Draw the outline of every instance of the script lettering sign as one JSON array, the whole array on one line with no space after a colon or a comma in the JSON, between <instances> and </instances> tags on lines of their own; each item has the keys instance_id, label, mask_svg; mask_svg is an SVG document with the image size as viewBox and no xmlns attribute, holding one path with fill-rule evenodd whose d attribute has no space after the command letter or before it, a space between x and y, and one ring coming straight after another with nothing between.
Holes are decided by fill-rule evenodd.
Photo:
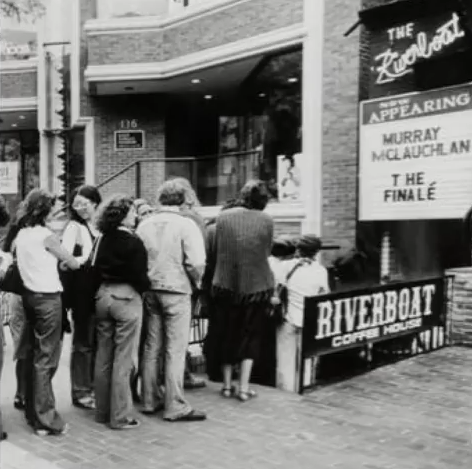
<instances>
[{"instance_id":1,"label":"script lettering sign","mask_svg":"<svg viewBox=\"0 0 472 469\"><path fill-rule=\"evenodd\" d=\"M432 22L427 26L414 22L388 29L381 32L383 36L375 43L380 43L380 47L375 45L373 47L371 70L373 74L373 81L375 85L384 85L395 81L412 73L414 65L419 61L429 59L453 50L453 45L459 44L465 37L465 33L460 24L460 18L455 12L447 16Z\"/></svg>"}]
</instances>

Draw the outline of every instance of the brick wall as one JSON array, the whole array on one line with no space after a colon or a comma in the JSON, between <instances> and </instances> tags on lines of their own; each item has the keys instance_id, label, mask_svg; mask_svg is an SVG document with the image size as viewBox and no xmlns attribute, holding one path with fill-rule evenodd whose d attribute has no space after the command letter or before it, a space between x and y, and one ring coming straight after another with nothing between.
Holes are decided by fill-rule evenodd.
<instances>
[{"instance_id":1,"label":"brick wall","mask_svg":"<svg viewBox=\"0 0 472 469\"><path fill-rule=\"evenodd\" d=\"M37 97L37 73L34 71L24 71L26 72L0 73L0 97L5 99L12 98L20 98Z\"/></svg>"},{"instance_id":2,"label":"brick wall","mask_svg":"<svg viewBox=\"0 0 472 469\"><path fill-rule=\"evenodd\" d=\"M323 178L323 238L329 242L343 245L355 243L357 204L357 127L359 84L358 78L359 62L359 35L358 31L346 39L343 34L356 20L360 4L351 0L331 0L326 2L326 12L324 78L325 99L324 105ZM154 109L163 109L157 102L154 107L150 103L155 97L149 95L144 97L133 97L130 102L118 97L84 97L82 101L82 113L96 116L97 146L97 181L101 181L135 159L150 156L164 156L164 118L154 116ZM175 28L175 48L165 53L174 55L192 52L192 47L205 48L263 32L269 27L273 29L302 20L301 2L282 0L252 0L250 9L241 10L242 16L227 15L214 22L213 34L209 25L205 26L205 34L197 34L188 22L183 29ZM154 41L152 49L136 42L136 37L130 38L127 47L120 47L116 37L111 43L99 43L94 41L108 40L103 35L88 39L90 63L102 63L106 59L114 62L147 61L152 60L152 53L156 54L154 60L161 60L163 51ZM147 131L149 148L144 152L115 152L112 147L113 130L117 130L120 119L139 118ZM134 187L135 173L131 170L115 182L115 186L108 185L108 192ZM300 234L300 222L279 222L276 228L277 234ZM83 0L83 20L93 16L93 0ZM156 171L151 177L159 182L164 176L164 170ZM146 183L146 192L143 196L153 199L155 187L148 188ZM149 142L151 132L161 132L153 136L154 141ZM272 13L273 17L261 14L258 10ZM87 52L86 43L84 39L83 54ZM257 18L257 29L253 18ZM120 60L118 54L124 54ZM152 174L150 170L144 174Z\"/></svg>"},{"instance_id":3,"label":"brick wall","mask_svg":"<svg viewBox=\"0 0 472 469\"><path fill-rule=\"evenodd\" d=\"M145 96L131 96L95 97L89 98L89 106L95 118L96 132L96 180L100 183L138 159L149 158L163 158L165 148L163 102L157 95ZM145 131L145 150L114 150L114 131L120 130L120 121L136 119L138 129ZM140 195L154 202L155 190L165 176L163 163L144 163L141 168L143 178L142 185L144 192ZM106 195L117 192L123 192L135 195L136 179L136 168L132 168L104 187L102 191Z\"/></svg>"},{"instance_id":4,"label":"brick wall","mask_svg":"<svg viewBox=\"0 0 472 469\"><path fill-rule=\"evenodd\" d=\"M356 21L360 2L349 0L330 0L325 2L326 6L324 74L324 110L323 119L324 123L323 150L323 237L337 244L354 244L357 212L357 143L358 103L359 37L357 32L346 38L342 35Z\"/></svg>"},{"instance_id":5,"label":"brick wall","mask_svg":"<svg viewBox=\"0 0 472 469\"><path fill-rule=\"evenodd\" d=\"M472 346L472 268L468 267L469 268L452 269L446 273L454 277L454 281L451 301L448 310L448 335L451 345L463 345Z\"/></svg>"},{"instance_id":6,"label":"brick wall","mask_svg":"<svg viewBox=\"0 0 472 469\"><path fill-rule=\"evenodd\" d=\"M181 24L171 25L161 30L114 34L102 34L88 38L88 64L99 64L140 63L167 60L237 41L302 22L303 18L303 0L247 0L238 2L231 7L190 20Z\"/></svg>"}]
</instances>

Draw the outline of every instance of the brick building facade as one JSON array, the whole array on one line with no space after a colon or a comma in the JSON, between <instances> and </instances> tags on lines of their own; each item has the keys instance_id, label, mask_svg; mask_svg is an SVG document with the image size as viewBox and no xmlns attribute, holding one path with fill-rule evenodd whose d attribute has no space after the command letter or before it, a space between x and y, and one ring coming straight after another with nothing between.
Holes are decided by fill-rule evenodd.
<instances>
[{"instance_id":1,"label":"brick building facade","mask_svg":"<svg viewBox=\"0 0 472 469\"><path fill-rule=\"evenodd\" d=\"M70 20L62 30L70 59L70 128L80 130L83 141L76 150L84 155L83 178L90 183L101 184L104 194L118 191L135 192L138 176L140 195L151 199L159 182L173 173L178 165L172 158L221 154L221 149L211 130L199 129L203 137L189 136L189 130L204 115L211 119L232 114L237 101L244 101L239 93L270 58L305 50L303 68L310 60L306 53L311 21L304 13L307 0L210 0L181 12L156 16L103 17L99 0L75 0L65 2ZM411 16L430 16L432 23L425 19L421 23L426 30L435 24L435 17L449 14L447 7L418 12L418 0L398 0L406 6L396 17L379 11L375 21L369 23L372 13L363 15L363 25L347 37L343 34L357 20L359 11L386 6L392 2L385 0L331 0L323 3L324 32L321 86L317 74L299 76L302 101L320 85L324 106L317 110L322 120L322 137L318 151L303 155L308 160L321 159L321 178L310 165L303 175L303 186L321 185L321 199L269 204L269 212L276 218L278 232L293 233L303 230L303 221L317 212L320 222L317 229L326 242L348 247L355 244L358 235L377 252L380 247L380 234L387 228L384 223L358 222L358 101L419 90L419 81L403 80L379 88L372 84L372 53L385 43L385 30L377 25L399 24ZM40 54L59 55L58 49L47 45L39 51L37 71L27 69L1 74L1 99L42 97L46 74ZM63 169L54 158L55 147L43 134L47 118L38 109L38 127L41 133L42 183L55 190L60 186L57 180ZM146 136L144 149L116 149L115 132L133 125ZM231 103L231 110L225 115L227 102L223 103L223 85L237 96ZM305 120L301 125L302 142L311 138L313 122ZM216 204L206 203L201 212L209 216L217 212ZM402 242L391 227L387 227L392 235L392 243L408 250ZM157 158L170 160L157 162L142 162L139 176L134 162ZM48 12L49 25L58 21L57 13ZM256 107L244 112L252 118L258 112ZM198 89L190 83L195 78L202 78ZM48 36L42 43L52 43L55 39ZM400 231L411 234L405 224ZM194 111L209 108L207 114ZM421 229L426 232L431 228L426 224ZM204 97L210 95L213 99L205 101Z\"/></svg>"}]
</instances>

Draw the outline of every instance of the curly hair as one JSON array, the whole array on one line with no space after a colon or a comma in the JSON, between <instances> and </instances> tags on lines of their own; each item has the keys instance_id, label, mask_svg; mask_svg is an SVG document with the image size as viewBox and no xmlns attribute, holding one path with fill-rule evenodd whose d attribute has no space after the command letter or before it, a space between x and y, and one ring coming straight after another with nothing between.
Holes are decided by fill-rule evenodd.
<instances>
[{"instance_id":1,"label":"curly hair","mask_svg":"<svg viewBox=\"0 0 472 469\"><path fill-rule=\"evenodd\" d=\"M198 207L202 205L201 204L196 194L196 193L189 180L183 177L176 177L170 179L177 182L183 186L185 193L185 204L190 208Z\"/></svg>"},{"instance_id":2,"label":"curly hair","mask_svg":"<svg viewBox=\"0 0 472 469\"><path fill-rule=\"evenodd\" d=\"M186 190L184 184L178 179L171 179L166 181L158 188L157 195L157 201L158 205L165 206L182 206L186 201Z\"/></svg>"},{"instance_id":3,"label":"curly hair","mask_svg":"<svg viewBox=\"0 0 472 469\"><path fill-rule=\"evenodd\" d=\"M263 211L267 205L269 198L269 193L266 185L267 184L260 180L249 180L240 191L240 198L242 206L249 209Z\"/></svg>"},{"instance_id":4,"label":"curly hair","mask_svg":"<svg viewBox=\"0 0 472 469\"><path fill-rule=\"evenodd\" d=\"M112 196L109 198L99 206L97 217L97 227L101 233L105 234L117 230L128 214L133 204L133 199L126 195L117 194Z\"/></svg>"},{"instance_id":5,"label":"curly hair","mask_svg":"<svg viewBox=\"0 0 472 469\"><path fill-rule=\"evenodd\" d=\"M34 189L30 191L21 205L18 212L18 224L22 227L45 226L46 220L56 202L56 196L43 189Z\"/></svg>"}]
</instances>

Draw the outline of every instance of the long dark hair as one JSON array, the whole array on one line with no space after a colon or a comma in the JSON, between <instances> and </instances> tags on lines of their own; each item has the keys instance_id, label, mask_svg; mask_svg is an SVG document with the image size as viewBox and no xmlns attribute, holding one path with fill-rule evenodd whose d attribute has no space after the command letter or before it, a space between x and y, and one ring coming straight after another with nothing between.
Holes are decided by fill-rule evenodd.
<instances>
[{"instance_id":1,"label":"long dark hair","mask_svg":"<svg viewBox=\"0 0 472 469\"><path fill-rule=\"evenodd\" d=\"M18 214L18 223L21 228L38 226L45 226L46 219L56 203L56 196L43 189L34 189L29 192L24 201L21 205Z\"/></svg>"},{"instance_id":2,"label":"long dark hair","mask_svg":"<svg viewBox=\"0 0 472 469\"><path fill-rule=\"evenodd\" d=\"M76 197L80 196L85 198L97 206L102 202L102 198L99 191L95 186L87 185L82 185L73 191L71 195L69 208L70 220L72 220L85 225L85 222L76 211L73 207L73 203Z\"/></svg>"}]
</instances>

